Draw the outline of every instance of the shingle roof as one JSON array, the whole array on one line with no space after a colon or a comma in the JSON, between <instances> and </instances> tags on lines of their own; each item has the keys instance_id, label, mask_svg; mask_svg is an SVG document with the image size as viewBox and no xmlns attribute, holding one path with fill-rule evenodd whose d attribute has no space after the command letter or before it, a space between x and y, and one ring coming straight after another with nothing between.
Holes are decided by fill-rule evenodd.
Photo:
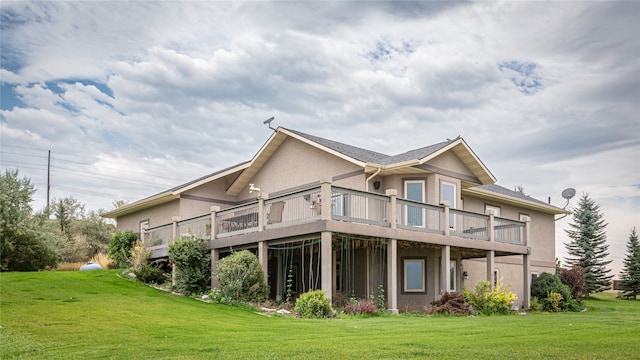
<instances>
[{"instance_id":1,"label":"shingle roof","mask_svg":"<svg viewBox=\"0 0 640 360\"><path fill-rule=\"evenodd\" d=\"M392 156L346 144L331 140L311 135L290 129L285 129L288 131L298 135L323 146L359 161L373 163L383 165L388 165L416 159L421 159L430 155L447 146L455 140L451 140L412 150Z\"/></svg>"},{"instance_id":2,"label":"shingle roof","mask_svg":"<svg viewBox=\"0 0 640 360\"><path fill-rule=\"evenodd\" d=\"M290 129L285 129L288 131L312 141L323 146L359 161L366 162L379 163L390 156L388 155L365 149L350 145L327 139L311 135Z\"/></svg>"},{"instance_id":3,"label":"shingle roof","mask_svg":"<svg viewBox=\"0 0 640 360\"><path fill-rule=\"evenodd\" d=\"M543 205L550 206L554 206L549 204L531 197L520 192L514 191L496 184L486 184L488 185L477 186L476 189L489 191L495 193L533 202Z\"/></svg>"}]
</instances>

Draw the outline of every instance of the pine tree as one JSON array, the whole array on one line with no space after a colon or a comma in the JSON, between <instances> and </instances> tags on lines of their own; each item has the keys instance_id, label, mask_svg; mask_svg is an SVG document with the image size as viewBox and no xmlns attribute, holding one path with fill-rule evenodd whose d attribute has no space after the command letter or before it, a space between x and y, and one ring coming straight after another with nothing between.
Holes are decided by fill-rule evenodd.
<instances>
[{"instance_id":1,"label":"pine tree","mask_svg":"<svg viewBox=\"0 0 640 360\"><path fill-rule=\"evenodd\" d=\"M570 265L576 265L586 270L585 280L587 287L587 298L589 293L596 292L601 292L611 288L611 280L613 276L608 274L611 270L606 267L612 260L604 260L610 254L607 252L609 245L606 244L606 236L605 229L608 224L606 223L598 205L590 198L588 194L583 194L573 214L573 222L568 225L573 229L565 230L567 234L571 239L570 243L565 243L569 256L565 258L566 262Z\"/></svg>"},{"instance_id":2,"label":"pine tree","mask_svg":"<svg viewBox=\"0 0 640 360\"><path fill-rule=\"evenodd\" d=\"M625 258L623 261L624 266L621 275L621 281L619 287L623 292L623 296L629 298L633 297L634 301L640 292L640 243L635 228L633 228L630 234L627 244L627 250Z\"/></svg>"}]
</instances>

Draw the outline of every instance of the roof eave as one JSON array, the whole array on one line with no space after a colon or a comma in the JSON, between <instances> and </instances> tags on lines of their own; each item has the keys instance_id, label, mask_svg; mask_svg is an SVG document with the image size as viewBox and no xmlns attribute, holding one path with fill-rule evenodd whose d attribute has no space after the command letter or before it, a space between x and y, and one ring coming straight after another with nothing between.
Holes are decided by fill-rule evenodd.
<instances>
[{"instance_id":1,"label":"roof eave","mask_svg":"<svg viewBox=\"0 0 640 360\"><path fill-rule=\"evenodd\" d=\"M494 199L508 202L512 204L550 214L557 215L570 214L569 210L562 209L554 206L527 200L503 194L501 194L486 190L474 188L468 188L461 190L465 193L488 199Z\"/></svg>"},{"instance_id":2,"label":"roof eave","mask_svg":"<svg viewBox=\"0 0 640 360\"><path fill-rule=\"evenodd\" d=\"M105 218L117 219L119 217L141 210L145 209L151 206L158 205L178 199L179 199L180 195L170 192L165 192L133 203L122 206L118 208L102 214L101 216Z\"/></svg>"}]
</instances>

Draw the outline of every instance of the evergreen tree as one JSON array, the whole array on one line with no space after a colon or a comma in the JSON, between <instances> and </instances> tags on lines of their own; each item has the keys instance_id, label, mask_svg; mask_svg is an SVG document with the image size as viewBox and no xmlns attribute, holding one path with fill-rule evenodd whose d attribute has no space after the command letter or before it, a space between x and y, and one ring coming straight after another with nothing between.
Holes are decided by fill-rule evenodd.
<instances>
[{"instance_id":1,"label":"evergreen tree","mask_svg":"<svg viewBox=\"0 0 640 360\"><path fill-rule=\"evenodd\" d=\"M621 280L619 288L624 292L624 296L636 300L636 296L640 293L640 243L635 228L633 228L630 234L627 244L627 250L625 258L623 261L624 266L621 275Z\"/></svg>"},{"instance_id":2,"label":"evergreen tree","mask_svg":"<svg viewBox=\"0 0 640 360\"><path fill-rule=\"evenodd\" d=\"M611 280L613 276L608 274L611 270L606 267L612 260L605 260L609 254L607 250L609 246L606 242L606 236L605 229L608 224L606 223L598 205L590 198L588 194L583 194L573 214L573 223L569 224L571 230L565 230L567 234L571 239L570 243L565 243L569 256L565 258L566 262L570 265L575 265L580 267L586 271L585 280L587 287L587 296L593 292L601 292L611 288Z\"/></svg>"}]
</instances>

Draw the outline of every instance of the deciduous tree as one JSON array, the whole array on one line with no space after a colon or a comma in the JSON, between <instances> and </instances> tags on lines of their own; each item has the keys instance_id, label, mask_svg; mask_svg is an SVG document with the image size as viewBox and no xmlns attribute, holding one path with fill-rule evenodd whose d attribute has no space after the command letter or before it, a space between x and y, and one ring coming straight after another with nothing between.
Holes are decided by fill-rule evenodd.
<instances>
[{"instance_id":1,"label":"deciduous tree","mask_svg":"<svg viewBox=\"0 0 640 360\"><path fill-rule=\"evenodd\" d=\"M53 267L57 264L58 254L48 240L46 234L39 231L37 221L31 214L32 209L30 205L35 189L28 178L18 179L18 170L7 170L0 178L0 270L19 271L35 271L49 266Z\"/></svg>"}]
</instances>

